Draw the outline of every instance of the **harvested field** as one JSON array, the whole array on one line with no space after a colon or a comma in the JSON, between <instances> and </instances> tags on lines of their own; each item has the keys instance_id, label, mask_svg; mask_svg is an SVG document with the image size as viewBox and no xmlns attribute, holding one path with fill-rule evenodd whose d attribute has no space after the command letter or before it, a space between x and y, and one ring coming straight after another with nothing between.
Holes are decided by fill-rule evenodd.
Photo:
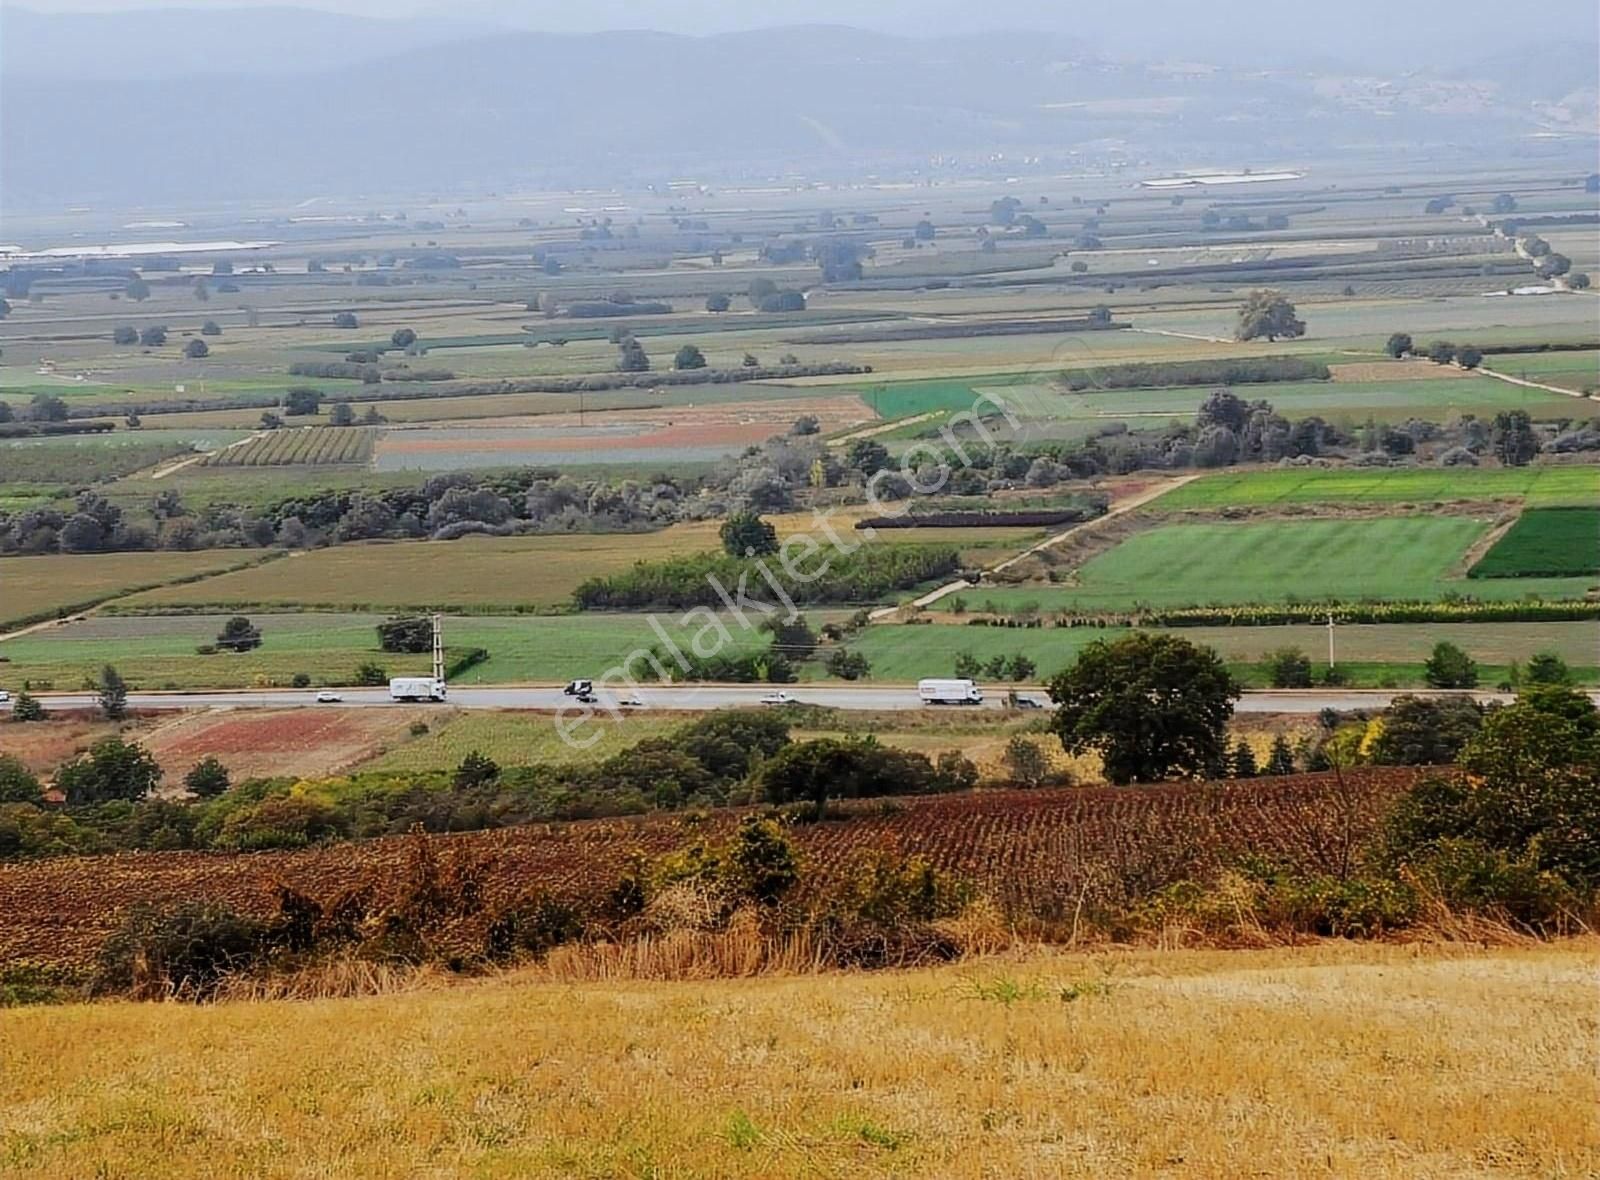
<instances>
[{"instance_id":1,"label":"harvested field","mask_svg":"<svg viewBox=\"0 0 1600 1180\"><path fill-rule=\"evenodd\" d=\"M599 415L551 414L530 418L484 419L467 426L438 425L387 430L377 445L374 466L381 471L414 469L433 470L536 464L682 462L720 458L787 432L797 418L807 414L818 419L823 432L832 432L872 420L872 415L859 398L847 396L729 403L709 406L672 406L653 409L612 410Z\"/></svg>"},{"instance_id":2,"label":"harvested field","mask_svg":"<svg viewBox=\"0 0 1600 1180\"><path fill-rule=\"evenodd\" d=\"M237 781L254 777L323 777L375 757L408 739L410 723L420 719L435 725L441 715L425 708L368 709L331 707L326 709L244 710L218 710L186 716L156 728L141 740L165 769L168 786L176 782L195 763L209 755L219 758Z\"/></svg>"},{"instance_id":3,"label":"harvested field","mask_svg":"<svg viewBox=\"0 0 1600 1180\"><path fill-rule=\"evenodd\" d=\"M64 718L54 717L47 723L15 723L8 718L0 723L0 754L17 758L35 775L46 776L103 737L112 736L127 729L127 725L74 716Z\"/></svg>"},{"instance_id":4,"label":"harvested field","mask_svg":"<svg viewBox=\"0 0 1600 1180\"><path fill-rule=\"evenodd\" d=\"M15 1178L78 1180L99 1174L189 1180L288 1180L307 1177L715 1177L720 1180L784 1177L937 1177L941 1180L1268 1177L1356 1180L1593 1176L1600 1165L1592 1055L1594 939L1509 948L1345 942L1260 950L1097 949L996 957L925 970L671 983L623 979L574 983L555 964L465 986L344 1000L197 1005L102 1003L7 1012L7 1054L18 1066L0 1075L0 1118Z\"/></svg>"},{"instance_id":5,"label":"harvested field","mask_svg":"<svg viewBox=\"0 0 1600 1180\"><path fill-rule=\"evenodd\" d=\"M1452 365L1441 365L1425 360L1392 361L1372 361L1330 364L1329 368L1333 382L1376 382L1457 379L1463 378L1463 371Z\"/></svg>"},{"instance_id":6,"label":"harvested field","mask_svg":"<svg viewBox=\"0 0 1600 1180\"><path fill-rule=\"evenodd\" d=\"M561 535L496 538L471 536L451 542L405 542L350 544L314 551L254 569L137 596L133 601L141 606L211 604L328 607L381 610L414 606L548 608L567 603L575 587L590 576L625 571L638 561L713 549L718 545L714 527L684 526L653 533Z\"/></svg>"},{"instance_id":7,"label":"harvested field","mask_svg":"<svg viewBox=\"0 0 1600 1180\"><path fill-rule=\"evenodd\" d=\"M135 591L169 584L264 560L262 552L243 554L237 550L55 555L0 558L0 627L73 611Z\"/></svg>"},{"instance_id":8,"label":"harvested field","mask_svg":"<svg viewBox=\"0 0 1600 1180\"><path fill-rule=\"evenodd\" d=\"M852 806L849 820L796 826L792 834L819 888L837 881L861 853L887 848L925 857L938 867L968 880L1012 914L1051 918L1068 915L1087 879L1123 898L1184 879L1214 875L1228 857L1249 851L1307 871L1332 871L1343 856L1370 839L1384 806L1417 778L1414 770L1398 768L1347 773L1343 792L1330 774L1197 786L973 792L887 805L875 800ZM370 879L381 892L399 885L413 837L397 837L297 851L242 854L171 852L63 859L0 865L0 962L21 957L81 966L132 905L209 898L261 916L272 912L271 887L279 881L322 901ZM533 885L590 900L608 887L635 853L663 854L687 843L728 833L739 812L725 809L705 819L666 814L636 819L541 825L436 837L441 853L485 859L485 914L509 903Z\"/></svg>"}]
</instances>

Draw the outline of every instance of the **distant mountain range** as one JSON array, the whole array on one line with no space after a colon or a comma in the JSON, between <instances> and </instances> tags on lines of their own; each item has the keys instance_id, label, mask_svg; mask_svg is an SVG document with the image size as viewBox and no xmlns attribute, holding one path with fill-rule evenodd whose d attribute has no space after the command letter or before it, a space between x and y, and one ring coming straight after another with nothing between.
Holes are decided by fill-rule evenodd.
<instances>
[{"instance_id":1,"label":"distant mountain range","mask_svg":"<svg viewBox=\"0 0 1600 1180\"><path fill-rule=\"evenodd\" d=\"M836 26L777 28L700 37L655 32L557 33L491 31L505 14L468 5L462 17L390 22L287 9L168 11L82 18L0 9L0 200L29 207L57 202L135 203L189 199L411 193L693 176L711 179L797 169L820 175L858 175L872 167L923 162L935 154L1033 153L1063 160L1123 144L1132 158L1249 164L1315 156L1344 146L1495 145L1544 131L1593 130L1596 104L1595 46L1579 40L1492 55L1442 70L1199 68L1107 57L1094 40L1065 32L908 37Z\"/></svg>"}]
</instances>

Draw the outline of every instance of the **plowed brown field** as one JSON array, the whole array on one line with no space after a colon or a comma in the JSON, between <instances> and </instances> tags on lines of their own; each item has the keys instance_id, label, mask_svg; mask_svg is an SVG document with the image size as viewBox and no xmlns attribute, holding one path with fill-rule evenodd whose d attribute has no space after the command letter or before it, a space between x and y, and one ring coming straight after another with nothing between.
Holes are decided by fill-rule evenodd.
<instances>
[{"instance_id":1,"label":"plowed brown field","mask_svg":"<svg viewBox=\"0 0 1600 1180\"><path fill-rule=\"evenodd\" d=\"M1384 806L1417 776L1413 770L1388 769L1347 774L1343 787L1329 774L1202 785L980 792L887 803L881 800L854 804L847 819L795 826L793 834L811 881L820 887L839 877L863 851L888 848L919 856L971 882L1011 913L1059 916L1088 878L1115 896L1140 897L1173 882L1212 875L1231 858L1249 852L1307 871L1333 872L1353 848L1369 840ZM0 962L20 958L84 964L131 905L210 898L265 917L274 909L269 889L281 881L323 902L356 883L372 882L380 892L398 882L407 862L408 838L398 837L298 851L244 854L171 852L60 859L0 866ZM673 815L525 827L435 837L443 854L465 853L488 861L484 913L491 913L534 886L593 899L610 887L633 854L663 854L696 839L717 838L737 822L738 812L722 811L705 820Z\"/></svg>"}]
</instances>

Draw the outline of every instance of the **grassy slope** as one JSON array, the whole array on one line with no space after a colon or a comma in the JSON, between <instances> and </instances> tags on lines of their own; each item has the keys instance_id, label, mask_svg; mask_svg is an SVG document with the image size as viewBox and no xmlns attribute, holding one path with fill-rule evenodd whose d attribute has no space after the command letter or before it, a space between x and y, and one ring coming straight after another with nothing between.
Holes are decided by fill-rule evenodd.
<instances>
[{"instance_id":1,"label":"grassy slope","mask_svg":"<svg viewBox=\"0 0 1600 1180\"><path fill-rule=\"evenodd\" d=\"M270 1180L302 1175L645 1176L1129 1176L1316 1175L1378 1178L1469 1174L1586 1175L1600 1165L1586 1023L1592 1011L1592 941L1514 950L1465 951L1337 944L1283 951L1063 953L899 973L703 982L572 984L525 977L371 999L209 1006L107 1004L18 1010L6 1016L8 1068L0 1076L0 1157L9 1175L57 1178L118 1174Z\"/></svg>"}]
</instances>

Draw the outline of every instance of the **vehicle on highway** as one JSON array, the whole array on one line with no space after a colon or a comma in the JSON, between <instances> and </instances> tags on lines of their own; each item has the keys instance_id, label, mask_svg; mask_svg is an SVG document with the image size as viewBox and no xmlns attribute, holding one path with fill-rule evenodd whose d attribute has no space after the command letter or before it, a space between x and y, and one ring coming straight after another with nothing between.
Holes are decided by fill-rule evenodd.
<instances>
[{"instance_id":1,"label":"vehicle on highway","mask_svg":"<svg viewBox=\"0 0 1600 1180\"><path fill-rule=\"evenodd\" d=\"M10 693L4 690L0 690L0 703L5 703L10 701L11 699Z\"/></svg>"},{"instance_id":2,"label":"vehicle on highway","mask_svg":"<svg viewBox=\"0 0 1600 1180\"><path fill-rule=\"evenodd\" d=\"M397 701L445 701L447 694L447 687L443 680L430 677L402 677L390 679L389 690L391 699Z\"/></svg>"},{"instance_id":3,"label":"vehicle on highway","mask_svg":"<svg viewBox=\"0 0 1600 1180\"><path fill-rule=\"evenodd\" d=\"M982 692L971 679L933 679L920 680L918 686L919 696L924 704L953 704L958 705L981 704L983 700Z\"/></svg>"},{"instance_id":4,"label":"vehicle on highway","mask_svg":"<svg viewBox=\"0 0 1600 1180\"><path fill-rule=\"evenodd\" d=\"M316 693L315 699L316 703L341 703L344 698L340 693L330 690L322 690Z\"/></svg>"},{"instance_id":5,"label":"vehicle on highway","mask_svg":"<svg viewBox=\"0 0 1600 1180\"><path fill-rule=\"evenodd\" d=\"M591 680L585 679L576 679L569 682L563 689L564 695L575 696L580 698L593 693L593 685Z\"/></svg>"},{"instance_id":6,"label":"vehicle on highway","mask_svg":"<svg viewBox=\"0 0 1600 1180\"><path fill-rule=\"evenodd\" d=\"M645 702L635 694L619 699L618 704L623 707L628 708L641 708L645 707Z\"/></svg>"},{"instance_id":7,"label":"vehicle on highway","mask_svg":"<svg viewBox=\"0 0 1600 1180\"><path fill-rule=\"evenodd\" d=\"M1025 696L1017 696L1013 706L1019 709L1030 710L1041 709L1045 707L1037 698Z\"/></svg>"},{"instance_id":8,"label":"vehicle on highway","mask_svg":"<svg viewBox=\"0 0 1600 1180\"><path fill-rule=\"evenodd\" d=\"M792 694L782 691L775 691L760 697L760 704L775 706L796 703L796 699Z\"/></svg>"}]
</instances>

